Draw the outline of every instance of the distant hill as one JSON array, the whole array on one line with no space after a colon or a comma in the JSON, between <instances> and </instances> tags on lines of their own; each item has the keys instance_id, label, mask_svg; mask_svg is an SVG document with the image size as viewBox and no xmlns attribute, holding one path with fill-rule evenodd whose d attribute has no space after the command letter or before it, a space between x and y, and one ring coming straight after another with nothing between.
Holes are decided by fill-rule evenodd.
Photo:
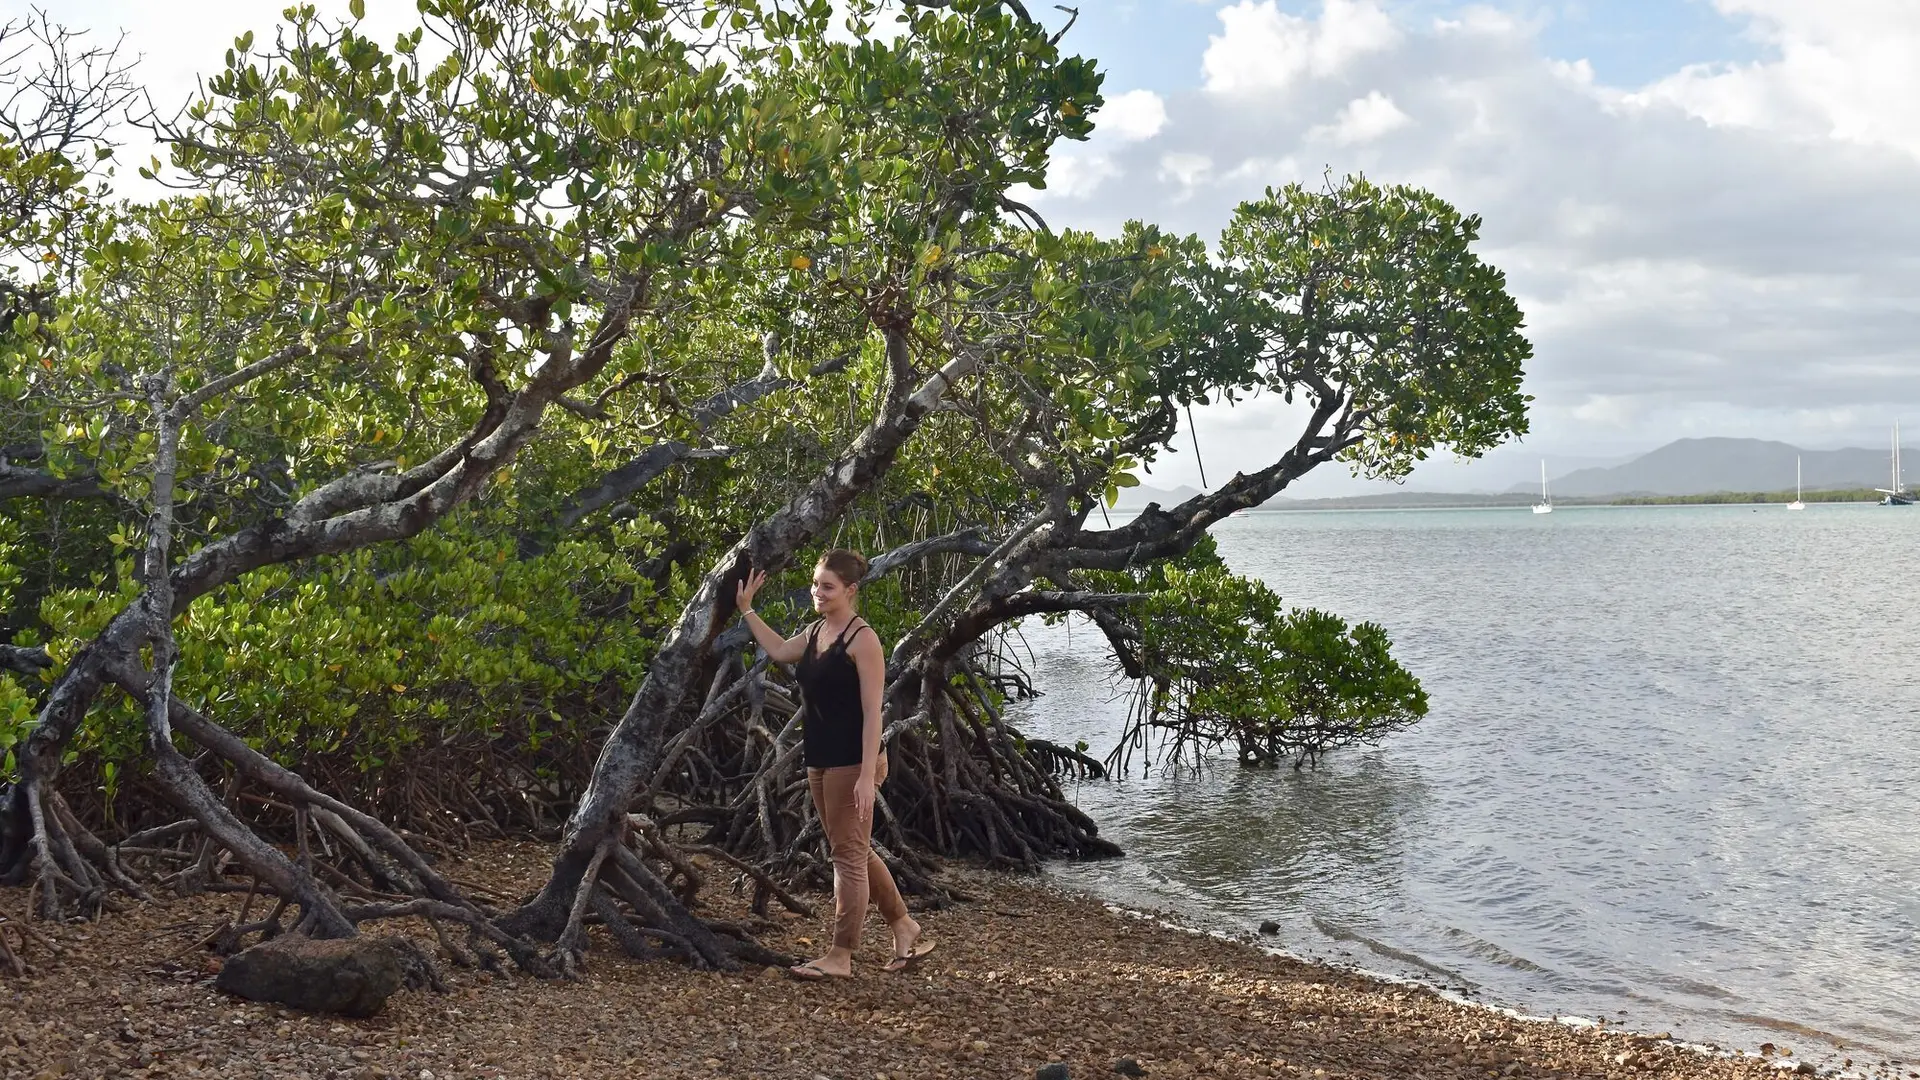
<instances>
[{"instance_id":1,"label":"distant hill","mask_svg":"<svg viewBox=\"0 0 1920 1080\"><path fill-rule=\"evenodd\" d=\"M1804 450L1782 442L1734 438L1681 439L1618 465L1579 469L1551 479L1551 494L1558 500L1604 502L1627 496L1701 496L1729 493L1792 492L1796 457L1802 462L1806 492L1836 492L1885 487L1890 479L1889 449L1852 448L1828 451ZM1515 484L1503 493L1444 493L1401 490L1368 495L1317 499L1277 497L1266 504L1266 509L1522 506L1538 499L1537 483ZM1117 510L1138 511L1152 501L1169 508L1201 493L1194 487L1183 485L1169 490L1145 486L1122 490ZM1907 486L1920 485L1920 452L1906 447L1902 453L1914 463Z\"/></svg>"},{"instance_id":2,"label":"distant hill","mask_svg":"<svg viewBox=\"0 0 1920 1080\"><path fill-rule=\"evenodd\" d=\"M1704 438L1678 440L1616 467L1580 469L1550 481L1554 496L1675 495L1793 490L1796 456L1802 461L1806 490L1885 487L1890 479L1889 450L1853 448L1829 451L1803 450L1782 442L1731 438ZM1509 492L1516 494L1538 493L1536 486L1516 484Z\"/></svg>"}]
</instances>

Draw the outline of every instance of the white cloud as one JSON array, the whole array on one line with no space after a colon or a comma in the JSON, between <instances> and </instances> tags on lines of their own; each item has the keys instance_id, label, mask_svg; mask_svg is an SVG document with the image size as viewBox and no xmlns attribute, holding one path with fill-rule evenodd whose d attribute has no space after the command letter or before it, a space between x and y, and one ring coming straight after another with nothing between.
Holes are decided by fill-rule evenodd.
<instances>
[{"instance_id":1,"label":"white cloud","mask_svg":"<svg viewBox=\"0 0 1920 1080\"><path fill-rule=\"evenodd\" d=\"M1077 154L1056 154L1049 164L1046 190L1033 196L1083 200L1089 198L1107 181L1118 175L1119 168L1108 156L1084 151ZM1013 198L1022 199L1021 194L1014 194Z\"/></svg>"},{"instance_id":2,"label":"white cloud","mask_svg":"<svg viewBox=\"0 0 1920 1080\"><path fill-rule=\"evenodd\" d=\"M1487 35L1515 35L1531 32L1525 24L1509 12L1482 5L1475 5L1462 10L1456 19L1436 18L1433 24L1436 33L1443 34L1457 33Z\"/></svg>"},{"instance_id":3,"label":"white cloud","mask_svg":"<svg viewBox=\"0 0 1920 1080\"><path fill-rule=\"evenodd\" d=\"M1160 132L1167 122L1167 114L1164 101L1159 95L1149 90L1133 90L1107 98L1096 118L1098 130L1111 133L1120 140L1130 142L1152 138Z\"/></svg>"},{"instance_id":4,"label":"white cloud","mask_svg":"<svg viewBox=\"0 0 1920 1080\"><path fill-rule=\"evenodd\" d=\"M1778 50L1777 58L1733 66L1693 66L1655 83L1635 98L1636 103L1669 102L1712 124L1760 128L1804 137L1827 138L1895 148L1920 158L1920 77L1920 5L1908 0L1716 0L1716 7L1729 16L1750 18L1754 34Z\"/></svg>"},{"instance_id":5,"label":"white cloud","mask_svg":"<svg viewBox=\"0 0 1920 1080\"><path fill-rule=\"evenodd\" d=\"M1598 426L1619 429L1629 429L1638 418L1639 402L1634 398L1618 395L1595 394L1589 396L1571 410L1572 415L1579 420Z\"/></svg>"},{"instance_id":6,"label":"white cloud","mask_svg":"<svg viewBox=\"0 0 1920 1080\"><path fill-rule=\"evenodd\" d=\"M1532 23L1479 12L1447 23L1386 22L1379 5L1335 0L1309 16L1286 15L1274 4L1244 0L1226 7L1194 89L1165 96L1167 122L1150 143L1100 143L1107 179L1096 197L1053 211L1054 224L1114 231L1129 217L1214 237L1237 203L1273 186L1362 171L1377 181L1421 185L1484 219L1482 255L1506 272L1536 348L1524 389L1536 397L1522 463L1531 472L1543 453L1560 458L1648 449L1682 435L1721 434L1783 439L1809 445L1876 444L1897 415L1920 428L1920 261L1920 217L1910 211L1920 180L1920 88L1920 4L1837 0L1825 7L1786 0L1717 0L1772 41L1779 58L1752 65L1688 70L1643 88L1606 86L1588 64L1547 58ZM1259 403L1197 410L1210 475L1256 464L1286 417ZM1161 461L1155 483L1194 482L1191 454Z\"/></svg>"},{"instance_id":7,"label":"white cloud","mask_svg":"<svg viewBox=\"0 0 1920 1080\"><path fill-rule=\"evenodd\" d=\"M1292 177L1300 175L1301 167L1297 159L1289 156L1273 158L1248 158L1237 165L1221 179L1225 181L1243 184L1248 183L1265 183L1276 177Z\"/></svg>"},{"instance_id":8,"label":"white cloud","mask_svg":"<svg viewBox=\"0 0 1920 1080\"><path fill-rule=\"evenodd\" d=\"M1212 158L1203 154L1177 152L1163 155L1160 159L1158 178L1164 181L1170 180L1178 183L1183 190L1182 195L1190 194L1192 189L1209 178L1213 167Z\"/></svg>"},{"instance_id":9,"label":"white cloud","mask_svg":"<svg viewBox=\"0 0 1920 1080\"><path fill-rule=\"evenodd\" d=\"M1224 32L1211 38L1203 59L1206 89L1215 93L1236 94L1280 90L1303 78L1319 78L1335 74L1356 58L1392 47L1402 36L1392 20L1373 0L1325 0L1318 21L1281 12L1273 0L1242 0L1218 13Z\"/></svg>"},{"instance_id":10,"label":"white cloud","mask_svg":"<svg viewBox=\"0 0 1920 1080\"><path fill-rule=\"evenodd\" d=\"M1395 105L1392 99L1375 90L1363 97L1354 99L1341 109L1333 124L1312 129L1307 135L1314 141L1329 140L1343 146L1372 141L1410 123L1410 118Z\"/></svg>"}]
</instances>

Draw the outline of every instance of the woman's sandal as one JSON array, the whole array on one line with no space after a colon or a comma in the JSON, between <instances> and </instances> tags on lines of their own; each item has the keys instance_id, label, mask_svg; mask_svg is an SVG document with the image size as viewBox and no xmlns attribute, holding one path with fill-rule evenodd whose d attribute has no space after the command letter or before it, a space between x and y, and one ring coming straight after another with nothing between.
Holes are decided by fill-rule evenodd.
<instances>
[{"instance_id":1,"label":"woman's sandal","mask_svg":"<svg viewBox=\"0 0 1920 1080\"><path fill-rule=\"evenodd\" d=\"M851 979L851 974L841 974L828 971L818 966L817 962L809 961L801 964L792 966L786 969L789 976L799 981L824 981L830 979Z\"/></svg>"},{"instance_id":2,"label":"woman's sandal","mask_svg":"<svg viewBox=\"0 0 1920 1080\"><path fill-rule=\"evenodd\" d=\"M883 966L883 970L890 973L909 972L915 969L922 958L934 951L937 943L923 936L917 938L906 954L896 954Z\"/></svg>"}]
</instances>

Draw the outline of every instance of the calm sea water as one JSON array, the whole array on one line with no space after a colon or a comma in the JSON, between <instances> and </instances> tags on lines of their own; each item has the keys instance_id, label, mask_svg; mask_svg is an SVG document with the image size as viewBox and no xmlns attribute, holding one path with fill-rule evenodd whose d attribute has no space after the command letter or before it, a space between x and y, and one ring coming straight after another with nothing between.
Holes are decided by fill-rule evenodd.
<instances>
[{"instance_id":1,"label":"calm sea water","mask_svg":"<svg viewBox=\"0 0 1920 1080\"><path fill-rule=\"evenodd\" d=\"M1606 1017L1634 1028L1751 1049L1768 1040L1815 1060L1920 1060L1920 509L1816 505L1799 514L1778 507L1568 508L1540 518L1521 510L1254 513L1215 529L1227 561L1297 603L1383 624L1432 697L1429 717L1378 746L1333 754L1317 771L1250 772L1232 765L1076 785L1075 798L1130 855L1127 860L1055 868L1058 878L1125 904L1170 909L1199 924L1238 931L1273 918L1288 950L1421 979L1534 1013ZM1044 697L1023 706L1023 725L1039 736L1110 746L1125 714L1094 633L1085 628L1027 631Z\"/></svg>"}]
</instances>

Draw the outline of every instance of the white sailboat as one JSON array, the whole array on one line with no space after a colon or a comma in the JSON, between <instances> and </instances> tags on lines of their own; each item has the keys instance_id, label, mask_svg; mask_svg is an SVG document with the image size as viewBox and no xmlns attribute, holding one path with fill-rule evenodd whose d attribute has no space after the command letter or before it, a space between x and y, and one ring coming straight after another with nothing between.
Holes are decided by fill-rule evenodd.
<instances>
[{"instance_id":1,"label":"white sailboat","mask_svg":"<svg viewBox=\"0 0 1920 1080\"><path fill-rule=\"evenodd\" d=\"M1894 423L1893 429L1891 459L1892 465L1892 487L1888 489L1875 489L1884 495L1879 505L1886 506L1910 506L1914 504L1914 496L1905 490L1901 472L1900 442L1898 422Z\"/></svg>"},{"instance_id":2,"label":"white sailboat","mask_svg":"<svg viewBox=\"0 0 1920 1080\"><path fill-rule=\"evenodd\" d=\"M1532 513L1537 514L1547 514L1552 512L1552 507L1549 495L1545 463L1543 458L1541 464L1541 474L1542 502L1532 505Z\"/></svg>"},{"instance_id":3,"label":"white sailboat","mask_svg":"<svg viewBox=\"0 0 1920 1080\"><path fill-rule=\"evenodd\" d=\"M1805 505L1802 499L1801 460L1797 455L1796 460L1796 499L1786 507L1790 511L1800 511L1805 509Z\"/></svg>"}]
</instances>

